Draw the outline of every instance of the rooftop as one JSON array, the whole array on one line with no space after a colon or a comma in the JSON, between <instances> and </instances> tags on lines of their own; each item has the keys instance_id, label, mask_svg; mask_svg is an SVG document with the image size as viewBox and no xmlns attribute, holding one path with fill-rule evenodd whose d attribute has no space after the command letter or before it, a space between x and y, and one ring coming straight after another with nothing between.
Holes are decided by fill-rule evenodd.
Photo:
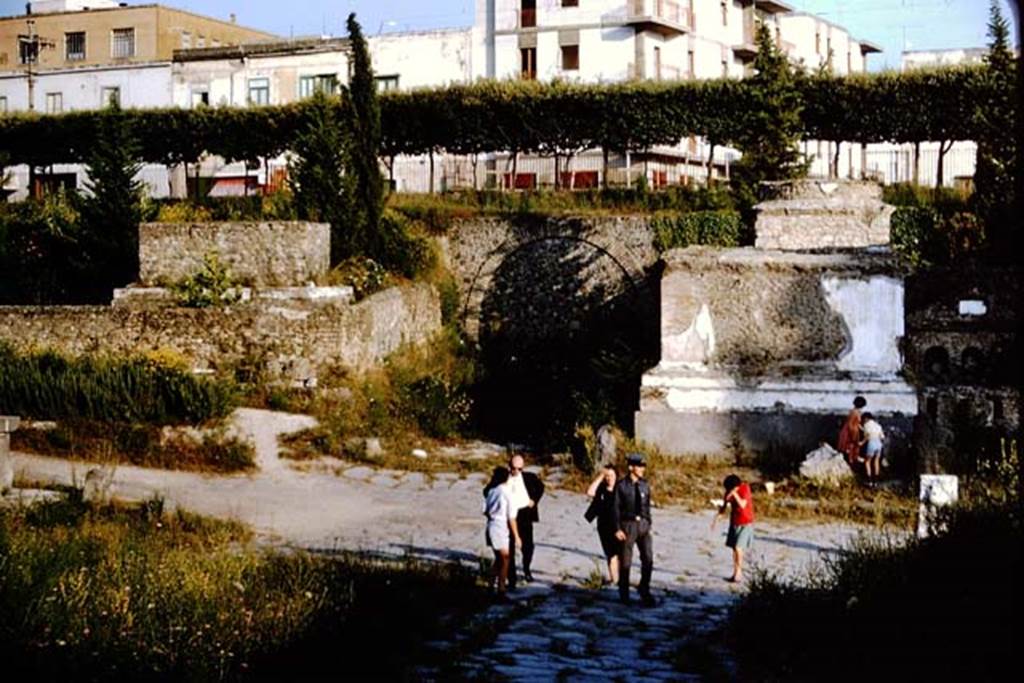
<instances>
[{"instance_id":1,"label":"rooftop","mask_svg":"<svg viewBox=\"0 0 1024 683\"><path fill-rule=\"evenodd\" d=\"M174 50L173 57L175 62L233 59L256 56L311 54L340 51L345 52L350 51L350 41L346 38L301 38L289 40L273 40L226 46Z\"/></svg>"}]
</instances>

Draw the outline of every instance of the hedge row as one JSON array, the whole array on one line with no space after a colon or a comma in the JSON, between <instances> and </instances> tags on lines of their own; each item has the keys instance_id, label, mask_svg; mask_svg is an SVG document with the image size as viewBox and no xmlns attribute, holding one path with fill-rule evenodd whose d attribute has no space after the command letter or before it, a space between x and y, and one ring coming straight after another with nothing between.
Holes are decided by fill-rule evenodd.
<instances>
[{"instance_id":1,"label":"hedge row","mask_svg":"<svg viewBox=\"0 0 1024 683\"><path fill-rule=\"evenodd\" d=\"M188 371L141 358L80 357L72 359L50 352L21 355L4 343L0 343L0 414L22 415L36 419L62 419L67 418L162 425L175 424L197 424L228 415L234 407L237 399L234 386L226 382L195 377Z\"/></svg>"},{"instance_id":2,"label":"hedge row","mask_svg":"<svg viewBox=\"0 0 1024 683\"><path fill-rule=\"evenodd\" d=\"M594 86L530 82L488 82L389 94L381 98L384 157L444 151L468 155L498 151L570 155L585 149L640 150L659 145L673 145L691 135L701 136L717 144L729 144L756 120L750 81L724 79L718 80L666 83L649 82ZM120 117L140 142L143 161L173 165L196 160L205 152L232 160L256 162L289 149L297 132L308 124L308 102L282 106L77 112L54 116L19 114L0 117L0 154L7 155L3 163L53 164L87 159L102 117ZM980 110L996 86L984 68L973 67L895 74L799 77L803 127L806 138L855 142L908 142L974 139ZM348 110L347 92L335 100L335 106ZM338 120L351 121L346 110Z\"/></svg>"}]
</instances>

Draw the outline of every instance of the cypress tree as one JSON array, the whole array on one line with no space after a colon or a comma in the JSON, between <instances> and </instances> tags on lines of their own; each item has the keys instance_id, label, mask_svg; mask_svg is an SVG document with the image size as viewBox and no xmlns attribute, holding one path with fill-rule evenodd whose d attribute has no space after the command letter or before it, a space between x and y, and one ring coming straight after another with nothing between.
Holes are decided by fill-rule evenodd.
<instances>
[{"instance_id":1,"label":"cypress tree","mask_svg":"<svg viewBox=\"0 0 1024 683\"><path fill-rule=\"evenodd\" d=\"M355 233L353 240L356 250L383 262L387 250L386 237L381 234L381 219L384 201L383 178L380 170L379 159L382 138L381 127L381 112L368 48L359 23L352 12L347 19L347 28L352 51L353 69L349 89L349 97L351 105L351 129L350 170L354 177L355 209L352 216Z\"/></svg>"},{"instance_id":2,"label":"cypress tree","mask_svg":"<svg viewBox=\"0 0 1024 683\"><path fill-rule=\"evenodd\" d=\"M1017 77L1015 59L1009 47L1009 26L996 0L991 1L988 29L990 40L989 51L985 58L986 100L977 110L977 163L975 177L974 209L984 224L994 246L1003 245L1009 239L1018 200L1016 193L1016 178L1020 171L1016 130Z\"/></svg>"}]
</instances>

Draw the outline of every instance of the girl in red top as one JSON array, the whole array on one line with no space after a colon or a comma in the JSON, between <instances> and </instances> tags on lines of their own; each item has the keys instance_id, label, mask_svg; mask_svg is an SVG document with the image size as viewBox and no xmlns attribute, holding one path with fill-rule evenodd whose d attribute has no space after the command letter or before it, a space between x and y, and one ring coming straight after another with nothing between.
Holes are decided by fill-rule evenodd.
<instances>
[{"instance_id":1,"label":"girl in red top","mask_svg":"<svg viewBox=\"0 0 1024 683\"><path fill-rule=\"evenodd\" d=\"M727 535L726 546L733 549L733 575L726 580L733 582L738 582L742 580L743 551L750 548L754 534L753 530L754 514L752 495L749 485L745 483L735 474L731 474L723 480L726 493L723 503L712 522L711 526L713 530L718 518L724 514L727 507L731 509L729 530Z\"/></svg>"}]
</instances>

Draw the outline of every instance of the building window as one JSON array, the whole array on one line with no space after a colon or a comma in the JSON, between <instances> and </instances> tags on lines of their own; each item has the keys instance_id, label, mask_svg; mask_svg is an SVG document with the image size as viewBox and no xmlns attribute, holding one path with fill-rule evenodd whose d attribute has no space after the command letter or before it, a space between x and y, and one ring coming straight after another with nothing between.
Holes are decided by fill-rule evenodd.
<instances>
[{"instance_id":1,"label":"building window","mask_svg":"<svg viewBox=\"0 0 1024 683\"><path fill-rule=\"evenodd\" d=\"M101 91L101 107L103 107L115 105L119 107L121 105L120 88L115 86L116 87L103 87Z\"/></svg>"},{"instance_id":2,"label":"building window","mask_svg":"<svg viewBox=\"0 0 1024 683\"><path fill-rule=\"evenodd\" d=\"M25 40L23 39L19 41L19 63L23 65L38 64L39 45L38 40Z\"/></svg>"},{"instance_id":3,"label":"building window","mask_svg":"<svg viewBox=\"0 0 1024 683\"><path fill-rule=\"evenodd\" d=\"M45 113L50 114L60 114L63 110L63 106L62 93L57 92L55 93L47 93L46 96Z\"/></svg>"},{"instance_id":4,"label":"building window","mask_svg":"<svg viewBox=\"0 0 1024 683\"><path fill-rule=\"evenodd\" d=\"M85 32L69 32L65 34L65 56L67 61L81 61L86 59L86 36Z\"/></svg>"},{"instance_id":5,"label":"building window","mask_svg":"<svg viewBox=\"0 0 1024 683\"><path fill-rule=\"evenodd\" d=\"M722 77L729 77L729 64L727 60L723 59L721 62L722 73Z\"/></svg>"},{"instance_id":6,"label":"building window","mask_svg":"<svg viewBox=\"0 0 1024 683\"><path fill-rule=\"evenodd\" d=\"M695 52L692 48L688 52L688 59L687 63L688 69L688 73L689 77L693 78L696 76L695 71Z\"/></svg>"},{"instance_id":7,"label":"building window","mask_svg":"<svg viewBox=\"0 0 1024 683\"><path fill-rule=\"evenodd\" d=\"M661 81L662 77L662 62L661 51L660 47L654 47L654 68L655 80Z\"/></svg>"},{"instance_id":8,"label":"building window","mask_svg":"<svg viewBox=\"0 0 1024 683\"><path fill-rule=\"evenodd\" d=\"M535 80L537 74L536 65L537 53L535 46L534 48L520 48L521 58L521 78L525 80Z\"/></svg>"},{"instance_id":9,"label":"building window","mask_svg":"<svg viewBox=\"0 0 1024 683\"><path fill-rule=\"evenodd\" d=\"M180 45L181 49L191 49L192 45L192 37L191 33L187 31L182 31L180 38Z\"/></svg>"},{"instance_id":10,"label":"building window","mask_svg":"<svg viewBox=\"0 0 1024 683\"><path fill-rule=\"evenodd\" d=\"M390 75L388 76L376 76L375 79L376 86L379 93L395 91L399 89L399 75Z\"/></svg>"},{"instance_id":11,"label":"building window","mask_svg":"<svg viewBox=\"0 0 1024 683\"><path fill-rule=\"evenodd\" d=\"M815 54L821 54L821 36L820 32L816 32L815 37Z\"/></svg>"},{"instance_id":12,"label":"building window","mask_svg":"<svg viewBox=\"0 0 1024 683\"><path fill-rule=\"evenodd\" d=\"M847 73L851 73L853 72L852 63L852 53L848 51L847 56Z\"/></svg>"},{"instance_id":13,"label":"building window","mask_svg":"<svg viewBox=\"0 0 1024 683\"><path fill-rule=\"evenodd\" d=\"M579 0L561 0L561 7L578 7L579 3Z\"/></svg>"},{"instance_id":14,"label":"building window","mask_svg":"<svg viewBox=\"0 0 1024 683\"><path fill-rule=\"evenodd\" d=\"M729 0L721 0L720 5L721 5L722 25L727 27L728 23L728 18Z\"/></svg>"},{"instance_id":15,"label":"building window","mask_svg":"<svg viewBox=\"0 0 1024 683\"><path fill-rule=\"evenodd\" d=\"M135 35L134 28L113 29L112 36L111 54L112 58L130 58L135 56Z\"/></svg>"},{"instance_id":16,"label":"building window","mask_svg":"<svg viewBox=\"0 0 1024 683\"><path fill-rule=\"evenodd\" d=\"M6 96L0 96L0 114L6 114L8 111L8 101Z\"/></svg>"},{"instance_id":17,"label":"building window","mask_svg":"<svg viewBox=\"0 0 1024 683\"><path fill-rule=\"evenodd\" d=\"M537 23L536 0L521 0L520 19L520 28L527 28L536 27Z\"/></svg>"},{"instance_id":18,"label":"building window","mask_svg":"<svg viewBox=\"0 0 1024 683\"><path fill-rule=\"evenodd\" d=\"M198 35L196 41L196 48L204 48L206 45L206 40L204 35Z\"/></svg>"},{"instance_id":19,"label":"building window","mask_svg":"<svg viewBox=\"0 0 1024 683\"><path fill-rule=\"evenodd\" d=\"M579 45L566 45L561 47L562 61L562 69L566 71L579 71Z\"/></svg>"},{"instance_id":20,"label":"building window","mask_svg":"<svg viewBox=\"0 0 1024 683\"><path fill-rule=\"evenodd\" d=\"M248 80L248 103L251 105L268 105L270 102L270 84L268 78L254 78Z\"/></svg>"},{"instance_id":21,"label":"building window","mask_svg":"<svg viewBox=\"0 0 1024 683\"><path fill-rule=\"evenodd\" d=\"M336 75L332 74L322 74L313 76L304 76L300 77L299 86L299 98L305 98L310 97L315 93L319 92L330 95L338 93L338 80Z\"/></svg>"},{"instance_id":22,"label":"building window","mask_svg":"<svg viewBox=\"0 0 1024 683\"><path fill-rule=\"evenodd\" d=\"M203 106L208 106L210 103L209 92L206 90L194 90L191 94L191 104L192 108L195 108Z\"/></svg>"}]
</instances>

